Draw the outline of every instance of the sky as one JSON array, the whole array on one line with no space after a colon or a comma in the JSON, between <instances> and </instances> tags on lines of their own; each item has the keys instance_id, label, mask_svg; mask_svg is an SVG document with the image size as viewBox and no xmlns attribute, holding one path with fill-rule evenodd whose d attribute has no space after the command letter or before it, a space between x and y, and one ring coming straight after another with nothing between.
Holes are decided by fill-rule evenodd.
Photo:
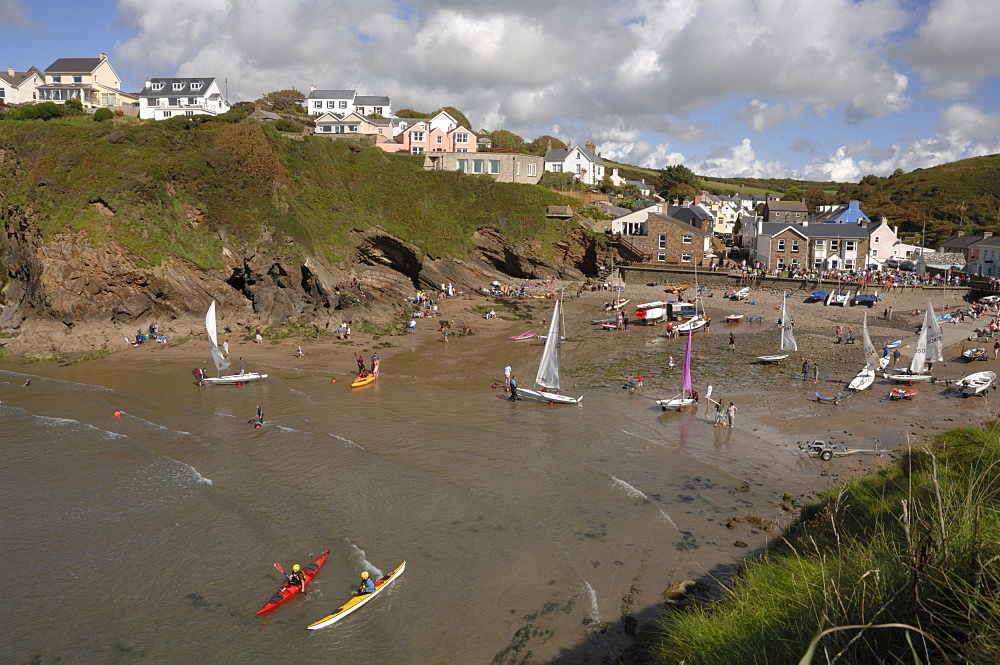
<instances>
[{"instance_id":1,"label":"sky","mask_svg":"<svg viewBox=\"0 0 1000 665\"><path fill-rule=\"evenodd\" d=\"M217 77L233 102L251 100L276 89L355 89L361 95L390 95L393 108L428 111L451 105L469 117L472 131L506 129L528 140L547 134L579 146L591 141L604 158L653 169L681 163L700 175L856 182L868 174L883 176L1000 151L1000 0L479 0L53 0L0 0L0 42L10 68L43 70L60 57L93 57L105 52L127 91L138 92L147 77Z\"/></svg>"}]
</instances>

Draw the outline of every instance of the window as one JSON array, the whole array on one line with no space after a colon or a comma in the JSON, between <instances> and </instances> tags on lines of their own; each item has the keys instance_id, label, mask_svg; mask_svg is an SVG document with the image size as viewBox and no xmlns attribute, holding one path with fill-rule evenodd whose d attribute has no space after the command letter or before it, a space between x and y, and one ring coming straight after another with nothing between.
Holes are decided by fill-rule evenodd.
<instances>
[{"instance_id":1,"label":"window","mask_svg":"<svg viewBox=\"0 0 1000 665\"><path fill-rule=\"evenodd\" d=\"M488 164L489 168L489 173L496 175L500 173L500 160L494 160L490 159Z\"/></svg>"},{"instance_id":2,"label":"window","mask_svg":"<svg viewBox=\"0 0 1000 665\"><path fill-rule=\"evenodd\" d=\"M536 175L536 171L535 164L533 163L528 163L527 166L527 176L532 177Z\"/></svg>"},{"instance_id":3,"label":"window","mask_svg":"<svg viewBox=\"0 0 1000 665\"><path fill-rule=\"evenodd\" d=\"M163 114L163 118L168 118L172 116L172 112L170 111L164 111Z\"/></svg>"},{"instance_id":4,"label":"window","mask_svg":"<svg viewBox=\"0 0 1000 665\"><path fill-rule=\"evenodd\" d=\"M554 172L559 173L563 172L563 165L561 164L553 164L552 167L551 172Z\"/></svg>"},{"instance_id":5,"label":"window","mask_svg":"<svg viewBox=\"0 0 1000 665\"><path fill-rule=\"evenodd\" d=\"M667 246L667 233L658 233L658 250L665 250Z\"/></svg>"},{"instance_id":6,"label":"window","mask_svg":"<svg viewBox=\"0 0 1000 665\"><path fill-rule=\"evenodd\" d=\"M443 138L441 135L437 135L439 136L436 136L436 143L438 144L442 144L443 142Z\"/></svg>"},{"instance_id":7,"label":"window","mask_svg":"<svg viewBox=\"0 0 1000 665\"><path fill-rule=\"evenodd\" d=\"M467 153L470 151L466 148L459 148L455 150L457 151L455 152L463 153Z\"/></svg>"},{"instance_id":8,"label":"window","mask_svg":"<svg viewBox=\"0 0 1000 665\"><path fill-rule=\"evenodd\" d=\"M198 90L202 87L202 83L200 82L194 82L190 83L190 89L193 90Z\"/></svg>"},{"instance_id":9,"label":"window","mask_svg":"<svg viewBox=\"0 0 1000 665\"><path fill-rule=\"evenodd\" d=\"M817 250L824 249L825 245L825 240L823 239L816 239L814 245Z\"/></svg>"},{"instance_id":10,"label":"window","mask_svg":"<svg viewBox=\"0 0 1000 665\"><path fill-rule=\"evenodd\" d=\"M73 78L73 83L82 83L82 76L80 75L74 75Z\"/></svg>"},{"instance_id":11,"label":"window","mask_svg":"<svg viewBox=\"0 0 1000 665\"><path fill-rule=\"evenodd\" d=\"M791 244L791 251L794 252L798 252L799 250L799 239L792 239ZM795 263L795 261L792 262Z\"/></svg>"},{"instance_id":12,"label":"window","mask_svg":"<svg viewBox=\"0 0 1000 665\"><path fill-rule=\"evenodd\" d=\"M873 239L873 241L875 244L879 244L880 242L879 236L874 236Z\"/></svg>"},{"instance_id":13,"label":"window","mask_svg":"<svg viewBox=\"0 0 1000 665\"><path fill-rule=\"evenodd\" d=\"M681 261L685 263L687 263L691 262L692 258L692 253L690 252L682 252L681 257Z\"/></svg>"},{"instance_id":14,"label":"window","mask_svg":"<svg viewBox=\"0 0 1000 665\"><path fill-rule=\"evenodd\" d=\"M839 241L837 240L832 240L831 238L830 243L830 251L833 252L837 252L839 247L838 246Z\"/></svg>"},{"instance_id":15,"label":"window","mask_svg":"<svg viewBox=\"0 0 1000 665\"><path fill-rule=\"evenodd\" d=\"M314 108L317 109L322 109L323 105L322 101L315 101L314 104Z\"/></svg>"},{"instance_id":16,"label":"window","mask_svg":"<svg viewBox=\"0 0 1000 665\"><path fill-rule=\"evenodd\" d=\"M0 88L0 99L6 98L5 97L5 89L1 87Z\"/></svg>"},{"instance_id":17,"label":"window","mask_svg":"<svg viewBox=\"0 0 1000 665\"><path fill-rule=\"evenodd\" d=\"M796 218L798 218L802 215L801 214L800 212L796 212L795 215Z\"/></svg>"},{"instance_id":18,"label":"window","mask_svg":"<svg viewBox=\"0 0 1000 665\"><path fill-rule=\"evenodd\" d=\"M59 75L53 75L52 78L52 82L55 83L61 83L61 76Z\"/></svg>"},{"instance_id":19,"label":"window","mask_svg":"<svg viewBox=\"0 0 1000 665\"><path fill-rule=\"evenodd\" d=\"M852 259L845 259L844 264L845 271L846 270L852 270L854 267L854 260Z\"/></svg>"},{"instance_id":20,"label":"window","mask_svg":"<svg viewBox=\"0 0 1000 665\"><path fill-rule=\"evenodd\" d=\"M575 165L575 171L577 176L578 176L582 175L584 171L583 166L580 162Z\"/></svg>"},{"instance_id":21,"label":"window","mask_svg":"<svg viewBox=\"0 0 1000 665\"><path fill-rule=\"evenodd\" d=\"M457 170L460 172L467 173L469 170L469 159L457 159Z\"/></svg>"},{"instance_id":22,"label":"window","mask_svg":"<svg viewBox=\"0 0 1000 665\"><path fill-rule=\"evenodd\" d=\"M791 259L791 264L793 267L797 267L799 259L797 257Z\"/></svg>"},{"instance_id":23,"label":"window","mask_svg":"<svg viewBox=\"0 0 1000 665\"><path fill-rule=\"evenodd\" d=\"M172 88L175 92L176 91L182 90L184 88L184 84L181 82L175 82L172 84Z\"/></svg>"},{"instance_id":24,"label":"window","mask_svg":"<svg viewBox=\"0 0 1000 665\"><path fill-rule=\"evenodd\" d=\"M683 234L682 237L682 243L685 244L692 244L693 240L692 239L692 235L690 234Z\"/></svg>"},{"instance_id":25,"label":"window","mask_svg":"<svg viewBox=\"0 0 1000 665\"><path fill-rule=\"evenodd\" d=\"M818 269L822 270L822 259L818 258L817 258L815 259L814 260L814 266Z\"/></svg>"},{"instance_id":26,"label":"window","mask_svg":"<svg viewBox=\"0 0 1000 665\"><path fill-rule=\"evenodd\" d=\"M330 109L334 109L335 107L335 102L333 101L327 101L326 104L326 108Z\"/></svg>"},{"instance_id":27,"label":"window","mask_svg":"<svg viewBox=\"0 0 1000 665\"><path fill-rule=\"evenodd\" d=\"M151 84L151 89L155 91L158 91L163 89L163 83L159 82L156 82Z\"/></svg>"},{"instance_id":28,"label":"window","mask_svg":"<svg viewBox=\"0 0 1000 665\"><path fill-rule=\"evenodd\" d=\"M844 241L845 245L844 247L845 251L856 251L856 241L852 240L848 240Z\"/></svg>"},{"instance_id":29,"label":"window","mask_svg":"<svg viewBox=\"0 0 1000 665\"><path fill-rule=\"evenodd\" d=\"M339 108L341 109L345 109L349 106L348 105L347 101L339 101Z\"/></svg>"},{"instance_id":30,"label":"window","mask_svg":"<svg viewBox=\"0 0 1000 665\"><path fill-rule=\"evenodd\" d=\"M173 98L168 98L168 106L178 106L179 104L179 98L175 98L171 97Z\"/></svg>"},{"instance_id":31,"label":"window","mask_svg":"<svg viewBox=\"0 0 1000 665\"><path fill-rule=\"evenodd\" d=\"M413 131L410 135L411 142L415 142L420 143L425 141L425 133L422 131Z\"/></svg>"},{"instance_id":32,"label":"window","mask_svg":"<svg viewBox=\"0 0 1000 665\"><path fill-rule=\"evenodd\" d=\"M874 258L878 258L878 250L876 249L872 249L871 252L872 257Z\"/></svg>"},{"instance_id":33,"label":"window","mask_svg":"<svg viewBox=\"0 0 1000 665\"><path fill-rule=\"evenodd\" d=\"M456 143L469 143L469 137L468 133L455 133L455 139Z\"/></svg>"},{"instance_id":34,"label":"window","mask_svg":"<svg viewBox=\"0 0 1000 665\"><path fill-rule=\"evenodd\" d=\"M332 126L334 127L334 133L343 134L345 133L345 126L340 124Z\"/></svg>"},{"instance_id":35,"label":"window","mask_svg":"<svg viewBox=\"0 0 1000 665\"><path fill-rule=\"evenodd\" d=\"M416 155L422 154L424 152L424 148L419 146L411 146L410 150L411 154Z\"/></svg>"},{"instance_id":36,"label":"window","mask_svg":"<svg viewBox=\"0 0 1000 665\"><path fill-rule=\"evenodd\" d=\"M783 239L778 239L777 244L777 251L785 251L785 240Z\"/></svg>"},{"instance_id":37,"label":"window","mask_svg":"<svg viewBox=\"0 0 1000 665\"><path fill-rule=\"evenodd\" d=\"M198 104L198 99L194 97L191 97L187 98L187 104L191 106L199 105Z\"/></svg>"},{"instance_id":38,"label":"window","mask_svg":"<svg viewBox=\"0 0 1000 665\"><path fill-rule=\"evenodd\" d=\"M473 159L473 173L479 174L484 173L485 161L481 159Z\"/></svg>"},{"instance_id":39,"label":"window","mask_svg":"<svg viewBox=\"0 0 1000 665\"><path fill-rule=\"evenodd\" d=\"M384 107L373 107L373 113L375 114L382 115L382 108Z\"/></svg>"},{"instance_id":40,"label":"window","mask_svg":"<svg viewBox=\"0 0 1000 665\"><path fill-rule=\"evenodd\" d=\"M359 132L359 126L357 125L348 125L347 130L348 128L348 132L355 133Z\"/></svg>"},{"instance_id":41,"label":"window","mask_svg":"<svg viewBox=\"0 0 1000 665\"><path fill-rule=\"evenodd\" d=\"M664 252L658 252L657 257L657 261L661 262L665 262L666 260L666 253Z\"/></svg>"},{"instance_id":42,"label":"window","mask_svg":"<svg viewBox=\"0 0 1000 665\"><path fill-rule=\"evenodd\" d=\"M153 98L147 98L146 103L147 101L147 106L153 107L152 106L157 106L157 100Z\"/></svg>"},{"instance_id":43,"label":"window","mask_svg":"<svg viewBox=\"0 0 1000 665\"><path fill-rule=\"evenodd\" d=\"M186 112L185 110L185 115L189 116L193 116L194 115L194 111L192 110L187 110Z\"/></svg>"},{"instance_id":44,"label":"window","mask_svg":"<svg viewBox=\"0 0 1000 665\"><path fill-rule=\"evenodd\" d=\"M776 262L776 267L781 268L785 267L784 266L784 258L782 257L777 257Z\"/></svg>"},{"instance_id":45,"label":"window","mask_svg":"<svg viewBox=\"0 0 1000 665\"><path fill-rule=\"evenodd\" d=\"M323 133L332 133L332 127L329 125L321 125L319 130Z\"/></svg>"}]
</instances>

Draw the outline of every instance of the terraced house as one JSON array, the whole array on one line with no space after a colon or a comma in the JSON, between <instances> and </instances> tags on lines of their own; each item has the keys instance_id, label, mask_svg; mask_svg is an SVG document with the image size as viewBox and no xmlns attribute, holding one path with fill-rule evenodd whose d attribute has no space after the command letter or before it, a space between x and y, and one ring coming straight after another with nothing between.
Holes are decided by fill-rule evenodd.
<instances>
[{"instance_id":1,"label":"terraced house","mask_svg":"<svg viewBox=\"0 0 1000 665\"><path fill-rule=\"evenodd\" d=\"M781 222L765 222L761 220L757 222L754 247L756 260L762 261L769 269L838 270L864 269L869 262L869 230L867 225L861 224L806 223L798 224L789 224Z\"/></svg>"},{"instance_id":2,"label":"terraced house","mask_svg":"<svg viewBox=\"0 0 1000 665\"><path fill-rule=\"evenodd\" d=\"M121 90L121 80L108 61L106 54L102 53L97 58L59 58L44 70L45 82L37 88L39 101L62 104L71 99L79 100L85 109L108 108L112 110L119 110L128 115L137 115L138 96Z\"/></svg>"}]
</instances>

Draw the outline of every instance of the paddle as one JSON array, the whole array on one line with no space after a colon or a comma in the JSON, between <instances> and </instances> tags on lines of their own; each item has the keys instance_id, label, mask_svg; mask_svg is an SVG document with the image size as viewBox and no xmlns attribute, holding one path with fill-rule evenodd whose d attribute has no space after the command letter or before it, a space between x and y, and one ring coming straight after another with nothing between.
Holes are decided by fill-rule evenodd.
<instances>
[{"instance_id":1,"label":"paddle","mask_svg":"<svg viewBox=\"0 0 1000 665\"><path fill-rule=\"evenodd\" d=\"M282 566L278 563L273 563L273 566L279 571L285 575L286 579L290 582L291 578L284 570ZM305 582L303 579L303 583L301 589L302 593L306 593L305 586Z\"/></svg>"}]
</instances>

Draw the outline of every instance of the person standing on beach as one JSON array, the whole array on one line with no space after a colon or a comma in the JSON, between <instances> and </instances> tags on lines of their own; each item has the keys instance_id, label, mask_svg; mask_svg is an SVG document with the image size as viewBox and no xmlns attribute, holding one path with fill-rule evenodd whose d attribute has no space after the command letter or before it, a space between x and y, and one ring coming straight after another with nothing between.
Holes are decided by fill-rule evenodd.
<instances>
[{"instance_id":1,"label":"person standing on beach","mask_svg":"<svg viewBox=\"0 0 1000 665\"><path fill-rule=\"evenodd\" d=\"M711 403L711 399L713 391L713 386L710 382L707 386L705 393L706 401Z\"/></svg>"},{"instance_id":2,"label":"person standing on beach","mask_svg":"<svg viewBox=\"0 0 1000 665\"><path fill-rule=\"evenodd\" d=\"M813 372L814 384L817 384L818 382L819 371L818 364L814 362L812 365Z\"/></svg>"},{"instance_id":3,"label":"person standing on beach","mask_svg":"<svg viewBox=\"0 0 1000 665\"><path fill-rule=\"evenodd\" d=\"M802 380L807 382L809 373L810 364L807 358L803 363L802 368Z\"/></svg>"},{"instance_id":4,"label":"person standing on beach","mask_svg":"<svg viewBox=\"0 0 1000 665\"><path fill-rule=\"evenodd\" d=\"M228 359L229 355L229 343L228 339L224 341L223 346L223 353L224 359Z\"/></svg>"},{"instance_id":5,"label":"person standing on beach","mask_svg":"<svg viewBox=\"0 0 1000 665\"><path fill-rule=\"evenodd\" d=\"M893 350L892 357L892 367L895 368L899 359L900 359L901 354L897 346L897 348Z\"/></svg>"},{"instance_id":6,"label":"person standing on beach","mask_svg":"<svg viewBox=\"0 0 1000 665\"><path fill-rule=\"evenodd\" d=\"M412 318L409 322L409 333L414 334L415 334L416 321Z\"/></svg>"},{"instance_id":7,"label":"person standing on beach","mask_svg":"<svg viewBox=\"0 0 1000 665\"><path fill-rule=\"evenodd\" d=\"M726 409L726 415L728 427L732 428L734 426L735 416L738 409L731 401Z\"/></svg>"},{"instance_id":8,"label":"person standing on beach","mask_svg":"<svg viewBox=\"0 0 1000 665\"><path fill-rule=\"evenodd\" d=\"M735 352L735 343L736 341L735 336L731 331L729 334L728 351Z\"/></svg>"},{"instance_id":9,"label":"person standing on beach","mask_svg":"<svg viewBox=\"0 0 1000 665\"><path fill-rule=\"evenodd\" d=\"M511 374L512 370L509 364L504 367L505 387L505 392L510 392L511 378Z\"/></svg>"},{"instance_id":10,"label":"person standing on beach","mask_svg":"<svg viewBox=\"0 0 1000 665\"><path fill-rule=\"evenodd\" d=\"M725 424L726 406L725 408L724 402L720 401L716 403L716 416L715 423L713 426L717 427Z\"/></svg>"},{"instance_id":11,"label":"person standing on beach","mask_svg":"<svg viewBox=\"0 0 1000 665\"><path fill-rule=\"evenodd\" d=\"M241 375L245 374L245 367L244 362L242 357L239 357L239 374Z\"/></svg>"},{"instance_id":12,"label":"person standing on beach","mask_svg":"<svg viewBox=\"0 0 1000 665\"><path fill-rule=\"evenodd\" d=\"M377 353L373 353L370 358L371 366L371 371L372 375L377 376L379 375L380 365L380 358Z\"/></svg>"},{"instance_id":13,"label":"person standing on beach","mask_svg":"<svg viewBox=\"0 0 1000 665\"><path fill-rule=\"evenodd\" d=\"M512 402L520 400L517 394L517 383L516 376L512 376L510 382L510 396L507 400Z\"/></svg>"}]
</instances>

